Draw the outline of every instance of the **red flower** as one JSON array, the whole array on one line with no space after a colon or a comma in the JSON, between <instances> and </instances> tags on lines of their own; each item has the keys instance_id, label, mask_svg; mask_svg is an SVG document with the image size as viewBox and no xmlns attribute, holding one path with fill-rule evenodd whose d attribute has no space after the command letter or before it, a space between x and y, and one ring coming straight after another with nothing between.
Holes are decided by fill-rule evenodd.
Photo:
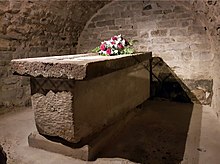
<instances>
[{"instance_id":1,"label":"red flower","mask_svg":"<svg viewBox=\"0 0 220 164\"><path fill-rule=\"evenodd\" d=\"M113 42L112 40L111 44L115 44L114 40Z\"/></svg>"},{"instance_id":2,"label":"red flower","mask_svg":"<svg viewBox=\"0 0 220 164\"><path fill-rule=\"evenodd\" d=\"M113 37L112 38L113 41L117 40L117 37L115 36Z\"/></svg>"},{"instance_id":3,"label":"red flower","mask_svg":"<svg viewBox=\"0 0 220 164\"><path fill-rule=\"evenodd\" d=\"M119 49L123 49L125 47L120 43L117 45Z\"/></svg>"},{"instance_id":4,"label":"red flower","mask_svg":"<svg viewBox=\"0 0 220 164\"><path fill-rule=\"evenodd\" d=\"M106 52L109 56L111 53L111 48L108 48L106 51Z\"/></svg>"},{"instance_id":5,"label":"red flower","mask_svg":"<svg viewBox=\"0 0 220 164\"><path fill-rule=\"evenodd\" d=\"M105 44L101 44L100 49L103 51L107 50L106 49L106 45Z\"/></svg>"}]
</instances>

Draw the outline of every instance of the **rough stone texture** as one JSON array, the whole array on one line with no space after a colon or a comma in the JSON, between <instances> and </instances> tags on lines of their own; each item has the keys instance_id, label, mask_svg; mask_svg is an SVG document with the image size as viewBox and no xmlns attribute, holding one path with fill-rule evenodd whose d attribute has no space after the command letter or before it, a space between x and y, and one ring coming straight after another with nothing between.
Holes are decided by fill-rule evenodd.
<instances>
[{"instance_id":1,"label":"rough stone texture","mask_svg":"<svg viewBox=\"0 0 220 164\"><path fill-rule=\"evenodd\" d=\"M218 53L216 53L216 55L214 65L213 78L214 76L213 83L213 101L212 106L215 110L216 117L217 116L220 120L220 107L219 109L220 105L219 97L220 95L220 70L219 72L220 68L219 70L220 62L220 54ZM220 45L218 46L219 48L220 46ZM220 51L220 50L218 51L219 53Z\"/></svg>"},{"instance_id":2,"label":"rough stone texture","mask_svg":"<svg viewBox=\"0 0 220 164\"><path fill-rule=\"evenodd\" d=\"M12 60L11 62L12 72L15 74L24 75L28 75L34 77L38 77L40 76L52 78L65 78L78 80L89 79L100 76L122 69L141 63L150 59L152 54L149 52L147 53L138 53L129 55L107 56L109 57L104 56L100 56L95 53L78 55L70 55L66 56L34 58L20 59Z\"/></svg>"},{"instance_id":3,"label":"rough stone texture","mask_svg":"<svg viewBox=\"0 0 220 164\"><path fill-rule=\"evenodd\" d=\"M80 36L78 48L78 52L86 52L98 45L103 40L117 33L122 33L128 38L139 40L136 46L136 50L149 50L154 52L154 56L161 56L169 66L173 67L179 78L192 80L195 79L200 80L205 79L209 80L213 79L213 97L212 106L218 114L220 103L218 100L220 93L219 89L220 84L219 73L219 53L220 41L219 14L220 3L216 0L185 0L181 1L177 0L169 1L116 1L109 4L110 1L38 1L0 1L0 54L1 58L0 63L0 106L22 105L26 105L30 104L29 99L30 90L28 84L28 79L20 77L12 77L8 64L11 59L16 58L57 55L75 53L79 34ZM106 4L108 4L101 10L96 15L95 13ZM85 25L92 15L94 15L92 19ZM81 32L84 27L84 33Z\"/></svg>"},{"instance_id":4,"label":"rough stone texture","mask_svg":"<svg viewBox=\"0 0 220 164\"><path fill-rule=\"evenodd\" d=\"M61 154L72 157L76 159L81 159L86 161L95 160L104 147L106 147L111 140L113 138L117 136L120 132L127 124L130 121L135 117L138 111L137 107L130 112L123 116L123 119L118 120L114 123L92 137L93 138L82 144L74 144L66 143L61 140L50 140L47 138L41 135L37 132L33 132L28 136L28 140L29 146L45 150L51 152L53 152Z\"/></svg>"},{"instance_id":5,"label":"rough stone texture","mask_svg":"<svg viewBox=\"0 0 220 164\"><path fill-rule=\"evenodd\" d=\"M50 136L58 136L65 139L69 141L74 140L74 121L73 117L74 117L72 112L73 96L71 92L60 92L54 93L53 91L49 91L46 95L42 95L41 93L35 93L32 97L32 106L35 112L35 119L37 128L39 132L39 133L46 134Z\"/></svg>"},{"instance_id":6,"label":"rough stone texture","mask_svg":"<svg viewBox=\"0 0 220 164\"><path fill-rule=\"evenodd\" d=\"M47 151L61 154L72 157L74 158L88 161L89 159L89 146L87 145L84 146L79 148L72 148L68 146L64 145L63 144L58 142L54 142L50 140L49 140L41 135L37 132L33 132L28 136L28 140L29 146L36 148L42 149Z\"/></svg>"},{"instance_id":7,"label":"rough stone texture","mask_svg":"<svg viewBox=\"0 0 220 164\"><path fill-rule=\"evenodd\" d=\"M36 126L40 134L50 136L59 137L71 143L77 143L85 138L89 138L93 135L114 122L124 115L129 111L142 103L148 98L150 97L150 73L148 67L151 57L151 53L137 53L137 54L110 56L101 56L93 54L76 55L53 57L33 58L14 60L12 60L12 67L13 71L21 75L31 76L31 86L32 104L35 114ZM86 69L80 70L74 69L75 67L79 67L81 66ZM60 69L61 75L57 76L53 73L58 72ZM46 67L39 67L40 64L44 64ZM61 67L67 65L66 70ZM62 72L63 69L67 72Z\"/></svg>"},{"instance_id":8,"label":"rough stone texture","mask_svg":"<svg viewBox=\"0 0 220 164\"><path fill-rule=\"evenodd\" d=\"M87 52L99 45L103 39L107 39L111 36L117 34L122 34L129 39L133 39L138 41L134 46L137 51L153 51L153 56L162 58L182 82L190 89L193 94L197 95L197 99L200 99L203 104L211 104L211 99L207 103L204 99L204 94L203 89L193 88L186 81L197 82L205 80L206 81L213 81L214 99L212 104L215 109L220 105L216 98L219 94L219 81L218 77L219 71L219 34L219 13L220 7L218 1L210 1L206 0L202 1L198 0L188 1L163 1L152 0L148 1L114 1L104 7L90 19L80 36L77 48L77 52ZM102 27L97 26L97 22L108 20L114 20L115 24L110 25L108 24ZM212 95L212 90L208 94Z\"/></svg>"},{"instance_id":9,"label":"rough stone texture","mask_svg":"<svg viewBox=\"0 0 220 164\"><path fill-rule=\"evenodd\" d=\"M55 1L51 0L45 1L9 0L0 1L0 107L4 106L9 107L14 105L19 106L30 105L30 90L28 78L12 76L9 65L10 60L17 58L33 57L59 55L74 54L78 38L86 23L95 12L109 2L107 1L74 1L70 0L64 1Z\"/></svg>"},{"instance_id":10,"label":"rough stone texture","mask_svg":"<svg viewBox=\"0 0 220 164\"><path fill-rule=\"evenodd\" d=\"M185 79L184 82L188 87L191 91L196 97L199 101L200 102L204 105L210 105L211 103L212 98L213 94L213 89L212 91L213 85L213 80L205 80L207 79L201 80L191 80Z\"/></svg>"},{"instance_id":11,"label":"rough stone texture","mask_svg":"<svg viewBox=\"0 0 220 164\"><path fill-rule=\"evenodd\" d=\"M35 111L35 115L36 125L40 133L41 134L51 136L57 136L70 142L75 143L101 130L106 126L111 124L133 108L145 101L150 96L149 87L150 83L148 70L142 64L140 64L124 69L96 78L90 80L76 81L63 79L64 82L60 83L55 79L37 78L33 80L33 76L31 79L32 93L32 104ZM75 85L67 85L73 83Z\"/></svg>"}]
</instances>

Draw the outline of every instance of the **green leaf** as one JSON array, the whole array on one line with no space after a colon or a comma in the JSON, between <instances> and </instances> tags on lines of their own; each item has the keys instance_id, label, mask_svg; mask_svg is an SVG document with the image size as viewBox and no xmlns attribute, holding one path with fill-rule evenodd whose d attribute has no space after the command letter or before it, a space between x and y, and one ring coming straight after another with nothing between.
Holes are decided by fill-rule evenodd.
<instances>
[{"instance_id":1,"label":"green leaf","mask_svg":"<svg viewBox=\"0 0 220 164\"><path fill-rule=\"evenodd\" d=\"M138 40L131 40L130 42L129 40L129 45L133 46L135 42L136 44L138 42Z\"/></svg>"},{"instance_id":2,"label":"green leaf","mask_svg":"<svg viewBox=\"0 0 220 164\"><path fill-rule=\"evenodd\" d=\"M100 47L98 46L99 47L95 47L95 48L90 51L94 53L95 53L100 51Z\"/></svg>"},{"instance_id":3,"label":"green leaf","mask_svg":"<svg viewBox=\"0 0 220 164\"><path fill-rule=\"evenodd\" d=\"M134 49L130 47L125 47L121 53L122 54L133 54L134 53Z\"/></svg>"},{"instance_id":4,"label":"green leaf","mask_svg":"<svg viewBox=\"0 0 220 164\"><path fill-rule=\"evenodd\" d=\"M102 56L109 56L109 55L101 53L99 54Z\"/></svg>"}]
</instances>

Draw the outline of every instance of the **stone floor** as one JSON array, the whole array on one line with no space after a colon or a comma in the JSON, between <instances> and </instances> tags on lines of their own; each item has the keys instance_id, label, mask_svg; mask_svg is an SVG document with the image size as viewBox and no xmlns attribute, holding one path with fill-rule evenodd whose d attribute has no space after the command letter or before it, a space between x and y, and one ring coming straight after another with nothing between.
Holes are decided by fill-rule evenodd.
<instances>
[{"instance_id":1,"label":"stone floor","mask_svg":"<svg viewBox=\"0 0 220 164\"><path fill-rule=\"evenodd\" d=\"M83 164L87 163L104 164L117 164L136 163L165 164L180 163L184 157L184 163L219 164L220 158L219 154L220 150L220 123L210 109L206 106L201 109L201 117L197 116L200 114L194 112L193 104L188 104L164 101L147 101L142 108L137 111L136 115L114 139L103 150L97 157L97 161L87 162L75 159L58 154L47 152L46 151L29 147L27 143L27 137L32 131L36 130L33 118L33 111L29 108L11 112L0 116L0 143L8 155L8 164L58 164L62 163L69 164ZM195 141L194 132L199 130L200 140L197 145ZM196 153L198 153L198 159L193 160L190 158L197 158ZM191 126L193 118L195 126Z\"/></svg>"}]
</instances>

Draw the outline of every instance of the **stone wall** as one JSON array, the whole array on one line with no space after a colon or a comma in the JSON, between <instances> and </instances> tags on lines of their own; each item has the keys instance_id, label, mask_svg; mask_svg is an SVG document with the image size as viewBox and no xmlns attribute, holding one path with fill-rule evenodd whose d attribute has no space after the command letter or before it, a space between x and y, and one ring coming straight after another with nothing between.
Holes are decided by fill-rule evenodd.
<instances>
[{"instance_id":1,"label":"stone wall","mask_svg":"<svg viewBox=\"0 0 220 164\"><path fill-rule=\"evenodd\" d=\"M220 14L220 3L216 0L189 0L181 1L177 0L171 1L152 0L144 1L114 1L109 4L110 0L104 1L29 1L25 0L17 1L10 0L6 1L0 1L0 86L0 106L21 106L30 104L29 95L30 91L27 78L12 76L9 65L10 60L16 58L72 54L79 52L87 52L100 44L103 39L108 39L110 36L121 33L128 39L133 39L138 41L135 45L136 51L152 51L155 57L161 57L193 93L208 100L212 99L212 106L218 114L219 110L220 102L218 101L220 81L219 77L219 58L220 28L219 24ZM204 87L207 81L210 88ZM196 85L193 84L195 80Z\"/></svg>"},{"instance_id":2,"label":"stone wall","mask_svg":"<svg viewBox=\"0 0 220 164\"><path fill-rule=\"evenodd\" d=\"M212 50L214 54L214 58L212 70L212 74L214 82L213 89L213 93L214 91L212 106L215 110L217 117L219 117L220 111L219 106L220 108L220 103L219 99L220 93L219 87L220 89L220 70L219 72L220 66L220 11L220 5L219 1L215 0L211 0L213 1L208 1L205 3L204 3L201 1L196 1L192 3L195 5L196 12L200 14L203 21L206 24L210 31L210 35L212 39Z\"/></svg>"},{"instance_id":3,"label":"stone wall","mask_svg":"<svg viewBox=\"0 0 220 164\"><path fill-rule=\"evenodd\" d=\"M99 45L102 40L110 37L116 34L123 34L126 38L139 41L135 45L136 51L152 51L154 57L161 57L164 61L191 92L200 100L202 96L205 101L210 100L208 104L210 104L213 93L213 89L214 69L215 60L217 54L215 48L218 44L219 30L218 24L219 14L219 3L216 1L164 1L149 0L147 1L114 1L100 10L86 25L79 39L79 43L77 47L77 52L87 52ZM217 81L214 81L214 91L217 86Z\"/></svg>"},{"instance_id":4,"label":"stone wall","mask_svg":"<svg viewBox=\"0 0 220 164\"><path fill-rule=\"evenodd\" d=\"M96 2L88 1L38 1L24 0L18 1L10 0L0 1L0 106L21 106L30 104L30 96L29 79L16 76L13 76L10 71L9 63L11 59L20 58L46 56L57 55L74 54L76 51L76 47L79 36L86 23L95 12L106 4L107 1Z\"/></svg>"},{"instance_id":5,"label":"stone wall","mask_svg":"<svg viewBox=\"0 0 220 164\"><path fill-rule=\"evenodd\" d=\"M219 91L220 85L220 70L219 72L220 66L220 16L220 11L219 13L220 7L220 3L216 0L204 0L206 1L192 0L194 1L190 1L190 4L198 17L199 17L202 24L207 27L211 44L211 49L214 56L212 63L212 67L208 68L211 70L211 75L213 79L213 96L212 107L216 113L217 117L219 117L220 112L219 108L220 104L219 98L220 94L220 89Z\"/></svg>"}]
</instances>

